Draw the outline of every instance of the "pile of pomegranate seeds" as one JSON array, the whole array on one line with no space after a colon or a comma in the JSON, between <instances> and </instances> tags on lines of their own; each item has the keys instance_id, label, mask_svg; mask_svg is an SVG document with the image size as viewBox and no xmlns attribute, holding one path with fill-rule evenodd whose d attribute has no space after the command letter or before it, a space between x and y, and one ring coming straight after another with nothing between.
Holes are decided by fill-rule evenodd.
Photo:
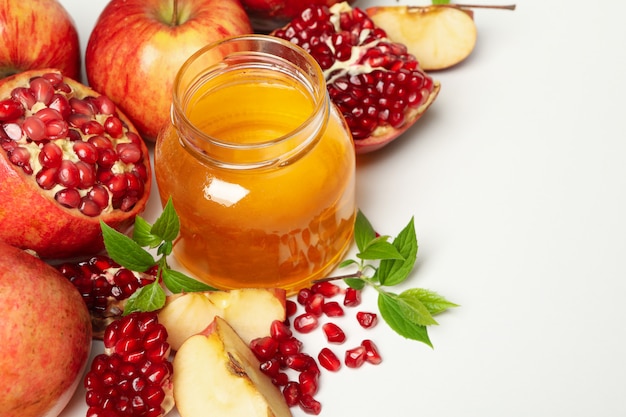
<instances>
[{"instance_id":1,"label":"pile of pomegranate seeds","mask_svg":"<svg viewBox=\"0 0 626 417\"><path fill-rule=\"evenodd\" d=\"M135 272L122 267L107 256L101 255L79 262L65 262L55 267L78 289L90 312L92 321L93 334L95 338L101 338L108 324L122 316L126 300L138 289L156 280L157 266L144 273Z\"/></svg>"},{"instance_id":2,"label":"pile of pomegranate seeds","mask_svg":"<svg viewBox=\"0 0 626 417\"><path fill-rule=\"evenodd\" d=\"M261 363L260 368L282 392L288 405L292 407L299 407L308 414L318 415L323 405L315 399L323 369L333 373L339 371L343 365L349 368L359 368L366 363L375 364L381 363L382 359L374 342L368 339L363 340L360 344L344 348L344 358L338 357L336 351L349 340L344 331L332 319L345 316L345 309L360 306L360 291L350 288L344 289L331 282L321 282L309 288L300 290L295 301L287 299L287 318L285 322L276 321L271 325L270 336L255 339L250 344L250 348ZM305 352L303 344L294 333L307 334L317 330L321 331L329 345L321 349L315 357ZM364 329L371 328L376 324L376 313L362 311L358 311L354 317Z\"/></svg>"},{"instance_id":3,"label":"pile of pomegranate seeds","mask_svg":"<svg viewBox=\"0 0 626 417\"><path fill-rule=\"evenodd\" d=\"M314 5L305 10L284 27L274 31L273 35L287 40L300 46L311 54L323 69L331 99L339 109L346 120L355 141L367 139L373 136L384 136L391 130L397 130L415 120L423 110L419 108L426 103L435 87L433 79L421 70L415 57L407 52L406 46L391 41L383 30L375 25L364 10L341 3L330 7Z\"/></svg>"},{"instance_id":4,"label":"pile of pomegranate seeds","mask_svg":"<svg viewBox=\"0 0 626 417\"><path fill-rule=\"evenodd\" d=\"M162 417L174 407L172 392L172 365L169 359L170 347L167 341L167 332L164 326L158 323L157 313L151 312L135 312L123 317L108 326L104 336L105 353L97 355L94 359L84 381L86 392L86 402L88 406L87 417Z\"/></svg>"},{"instance_id":5,"label":"pile of pomegranate seeds","mask_svg":"<svg viewBox=\"0 0 626 417\"><path fill-rule=\"evenodd\" d=\"M28 85L15 87L8 98L0 100L0 146L6 153L8 160L28 175L32 175L39 187L64 207L77 210L89 217L95 217L108 210L130 211L144 195L146 182L150 180L145 163L144 147L141 137L128 129L120 116L114 103L105 96L82 96L83 91L77 91L65 81L60 73L50 72L30 79Z\"/></svg>"}]
</instances>

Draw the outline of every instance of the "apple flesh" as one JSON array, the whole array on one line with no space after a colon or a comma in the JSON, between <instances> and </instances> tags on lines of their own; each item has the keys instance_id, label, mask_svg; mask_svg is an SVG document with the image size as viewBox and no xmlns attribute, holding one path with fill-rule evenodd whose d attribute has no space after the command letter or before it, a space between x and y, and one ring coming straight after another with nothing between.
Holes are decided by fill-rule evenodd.
<instances>
[{"instance_id":1,"label":"apple flesh","mask_svg":"<svg viewBox=\"0 0 626 417\"><path fill-rule=\"evenodd\" d=\"M173 363L173 376L174 396L177 408L181 417L204 417L208 415L219 417L291 417L292 415L281 393L268 376L260 371L258 361L248 346L225 320L217 316L205 333L192 336L184 342L175 356Z\"/></svg>"},{"instance_id":2,"label":"apple flesh","mask_svg":"<svg viewBox=\"0 0 626 417\"><path fill-rule=\"evenodd\" d=\"M415 56L423 69L427 71L442 70L453 66L465 60L473 52L477 39L477 31L471 10L453 6L427 6L423 7L403 6L382 6L366 8L366 12L377 25L387 32L388 37L394 41L405 44L409 52Z\"/></svg>"},{"instance_id":3,"label":"apple flesh","mask_svg":"<svg viewBox=\"0 0 626 417\"><path fill-rule=\"evenodd\" d=\"M165 306L158 313L160 323L164 325L168 331L168 340L173 350L178 350L186 339L205 330L213 321L217 315L227 321L248 345L252 339L269 335L271 323L275 320L284 321L286 317L286 292L281 289L250 288L225 291L214 291L177 294L168 296Z\"/></svg>"},{"instance_id":4,"label":"apple flesh","mask_svg":"<svg viewBox=\"0 0 626 417\"><path fill-rule=\"evenodd\" d=\"M2 322L0 330L0 414L4 417L55 417L65 408L77 388L88 360L91 347L91 325L89 313L79 293L68 280L55 269L29 253L0 242L0 315Z\"/></svg>"},{"instance_id":5,"label":"apple flesh","mask_svg":"<svg viewBox=\"0 0 626 417\"><path fill-rule=\"evenodd\" d=\"M169 120L173 81L180 67L195 52L206 45L226 37L251 33L253 28L239 0L113 0L105 7L98 19L88 41L85 58L86 73L89 84L96 90L110 97L131 120L145 140L155 141L159 131Z\"/></svg>"},{"instance_id":6,"label":"apple flesh","mask_svg":"<svg viewBox=\"0 0 626 417\"><path fill-rule=\"evenodd\" d=\"M79 39L77 30L71 17L65 8L56 0L22 0L18 1L0 1L0 31L2 38L0 45L0 79L27 70L47 68L55 68L61 71L67 77L80 80L80 73L81 65Z\"/></svg>"}]
</instances>

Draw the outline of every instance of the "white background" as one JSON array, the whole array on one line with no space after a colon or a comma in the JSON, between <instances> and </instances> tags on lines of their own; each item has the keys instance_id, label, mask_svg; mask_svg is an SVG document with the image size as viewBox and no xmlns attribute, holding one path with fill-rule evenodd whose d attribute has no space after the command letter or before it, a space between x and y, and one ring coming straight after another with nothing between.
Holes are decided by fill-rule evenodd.
<instances>
[{"instance_id":1,"label":"white background","mask_svg":"<svg viewBox=\"0 0 626 417\"><path fill-rule=\"evenodd\" d=\"M462 306L438 317L440 325L429 332L435 349L399 337L383 324L363 336L345 323L355 344L365 335L378 343L384 363L323 376L319 399L323 404L322 416L339 417L362 415L463 417L626 416L626 314L624 304L626 293L626 132L625 114L626 80L626 3L620 0L605 0L601 2L518 0L516 12L477 10L475 16L480 36L474 54L462 65L433 75L442 82L441 93L425 117L404 136L384 150L359 159L357 172L358 204L380 232L394 235L414 216L420 246L417 268L405 287L419 286L437 291ZM83 49L105 0L63 0L79 27ZM61 417L76 417L86 415L81 389ZM357 0L357 6L410 3L396 0ZM375 293L365 292L363 309L375 309ZM145 217L155 217L159 209L155 193ZM320 334L306 345L314 353Z\"/></svg>"}]
</instances>

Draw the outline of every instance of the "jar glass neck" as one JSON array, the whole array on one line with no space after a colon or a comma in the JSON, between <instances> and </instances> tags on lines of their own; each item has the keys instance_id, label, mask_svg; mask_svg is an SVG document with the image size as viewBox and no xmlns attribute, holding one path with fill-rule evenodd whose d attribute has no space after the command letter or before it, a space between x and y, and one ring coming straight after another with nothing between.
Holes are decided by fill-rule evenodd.
<instances>
[{"instance_id":1,"label":"jar glass neck","mask_svg":"<svg viewBox=\"0 0 626 417\"><path fill-rule=\"evenodd\" d=\"M197 157L207 163L231 169L251 169L288 164L298 159L316 144L327 123L330 109L330 103L322 71L316 61L302 49L288 42L265 35L247 35L228 39L201 49L182 66L174 82L171 118L183 146ZM294 90L296 95L285 93Z\"/></svg>"}]
</instances>

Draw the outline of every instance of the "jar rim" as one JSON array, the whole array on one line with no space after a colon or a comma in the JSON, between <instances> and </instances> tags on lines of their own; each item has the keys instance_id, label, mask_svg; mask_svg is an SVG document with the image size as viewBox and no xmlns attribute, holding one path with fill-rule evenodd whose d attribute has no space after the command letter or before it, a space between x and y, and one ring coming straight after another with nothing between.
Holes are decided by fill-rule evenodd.
<instances>
[{"instance_id":1,"label":"jar rim","mask_svg":"<svg viewBox=\"0 0 626 417\"><path fill-rule=\"evenodd\" d=\"M283 62L292 64L292 68L299 68L297 80L306 82L306 90L311 96L314 102L314 107L310 115L296 128L278 137L263 141L248 143L243 143L221 139L208 134L192 124L188 124L185 129L193 134L195 138L205 143L225 149L242 150L256 150L271 147L286 141L303 132L318 120L321 114L326 113L324 117L327 118L328 108L330 102L323 71L317 62L309 53L299 46L286 40L269 35L259 34L245 34L228 37L207 45L203 47L190 56L180 68L175 78L173 87L171 115L172 123L176 129L180 128L175 120L184 114L185 100L189 95L188 91L182 86L190 86L199 82L202 76L212 70L219 70L224 64L220 63L218 59L213 58L213 64L210 68L199 64L204 56L223 47L225 51L233 50L222 55L223 59L235 56L239 53L253 53L259 57L264 56L282 60ZM300 66L288 59L279 56L275 53L278 49L291 52L290 57L301 60ZM191 74L187 74L196 67L203 69ZM299 67L306 64L306 71ZM241 49L241 45L250 47Z\"/></svg>"}]
</instances>

